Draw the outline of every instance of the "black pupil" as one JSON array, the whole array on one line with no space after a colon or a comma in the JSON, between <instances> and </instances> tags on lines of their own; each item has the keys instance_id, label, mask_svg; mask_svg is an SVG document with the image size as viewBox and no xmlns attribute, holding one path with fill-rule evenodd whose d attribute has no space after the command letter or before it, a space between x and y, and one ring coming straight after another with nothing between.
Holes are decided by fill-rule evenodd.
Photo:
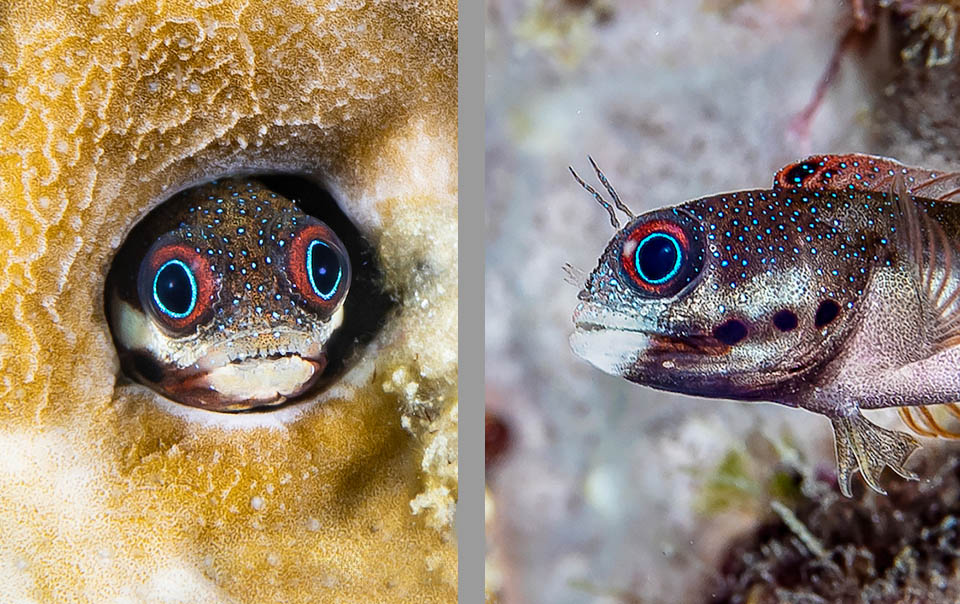
<instances>
[{"instance_id":1,"label":"black pupil","mask_svg":"<svg viewBox=\"0 0 960 604\"><path fill-rule=\"evenodd\" d=\"M181 314L187 313L190 309L194 295L192 282L185 267L177 263L170 263L163 267L157 276L156 283L156 296L165 309L172 313Z\"/></svg>"},{"instance_id":2,"label":"black pupil","mask_svg":"<svg viewBox=\"0 0 960 604\"><path fill-rule=\"evenodd\" d=\"M311 247L311 265L313 282L321 296L330 296L334 293L340 274L340 260L335 252L325 244L319 242Z\"/></svg>"},{"instance_id":3,"label":"black pupil","mask_svg":"<svg viewBox=\"0 0 960 604\"><path fill-rule=\"evenodd\" d=\"M650 281L658 282L663 280L674 272L678 260L677 247L671 238L665 235L654 235L642 243L637 255L638 267L642 277Z\"/></svg>"}]
</instances>

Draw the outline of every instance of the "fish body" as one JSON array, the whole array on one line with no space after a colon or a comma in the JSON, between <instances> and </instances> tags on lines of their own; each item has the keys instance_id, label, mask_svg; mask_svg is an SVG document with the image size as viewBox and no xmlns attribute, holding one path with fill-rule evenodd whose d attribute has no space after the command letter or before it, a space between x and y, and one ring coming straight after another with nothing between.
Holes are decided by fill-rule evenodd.
<instances>
[{"instance_id":1,"label":"fish body","mask_svg":"<svg viewBox=\"0 0 960 604\"><path fill-rule=\"evenodd\" d=\"M611 240L581 292L570 343L577 354L604 371L653 388L707 397L777 402L830 417L835 431L841 490L849 495L851 474L859 468L869 486L882 492L878 476L885 465L907 478L915 477L903 464L919 443L911 435L875 426L860 414L861 409L897 407L910 427L924 435L952 436L924 406L960 401L960 206L953 201L960 191L959 175L908 167L890 159L864 155L824 155L791 164L779 171L771 188L715 195L636 216ZM927 427L918 425L912 412L919 413Z\"/></svg>"},{"instance_id":2,"label":"fish body","mask_svg":"<svg viewBox=\"0 0 960 604\"><path fill-rule=\"evenodd\" d=\"M351 283L349 254L330 226L304 213L290 200L270 190L257 181L226 179L184 191L160 211L147 217L120 252L108 279L107 292L112 329L125 372L164 395L187 405L218 411L237 411L280 404L305 392L320 376L327 363L325 344L343 321L343 304Z\"/></svg>"}]
</instances>

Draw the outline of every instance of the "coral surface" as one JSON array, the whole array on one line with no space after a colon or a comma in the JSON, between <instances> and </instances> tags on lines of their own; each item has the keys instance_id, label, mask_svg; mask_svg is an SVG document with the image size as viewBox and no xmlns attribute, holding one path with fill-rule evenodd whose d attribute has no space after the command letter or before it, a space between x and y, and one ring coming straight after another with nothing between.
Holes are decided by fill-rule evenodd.
<instances>
[{"instance_id":1,"label":"coral surface","mask_svg":"<svg viewBox=\"0 0 960 604\"><path fill-rule=\"evenodd\" d=\"M455 2L341 0L292 2L113 0L42 2L5 2L0 9L0 475L0 600L31 602L450 602L456 598L456 556L452 522L457 489L456 462L456 92L457 13ZM221 175L252 171L297 173L324 183L378 252L387 288L399 303L382 331L337 384L309 400L271 413L235 416L182 408L121 377L103 310L103 284L114 253L133 224L177 190Z\"/></svg>"}]
</instances>

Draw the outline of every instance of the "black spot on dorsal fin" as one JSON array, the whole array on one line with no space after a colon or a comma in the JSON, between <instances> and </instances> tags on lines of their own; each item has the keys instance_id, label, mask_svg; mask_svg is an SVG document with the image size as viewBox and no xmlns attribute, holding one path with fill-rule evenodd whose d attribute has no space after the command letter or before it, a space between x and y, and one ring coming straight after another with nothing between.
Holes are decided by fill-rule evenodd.
<instances>
[{"instance_id":1,"label":"black spot on dorsal fin","mask_svg":"<svg viewBox=\"0 0 960 604\"><path fill-rule=\"evenodd\" d=\"M855 154L817 155L786 165L778 171L774 179L774 187L782 189L802 188L807 189L847 190L851 188L858 190L884 193L888 191L897 175L902 176L907 187L915 196L950 202L960 202L960 172L940 171L906 165L886 157L854 153Z\"/></svg>"},{"instance_id":2,"label":"black spot on dorsal fin","mask_svg":"<svg viewBox=\"0 0 960 604\"><path fill-rule=\"evenodd\" d=\"M815 165L807 161L794 164L785 174L784 179L785 183L794 186L801 187L804 185L804 181L817 172Z\"/></svg>"}]
</instances>

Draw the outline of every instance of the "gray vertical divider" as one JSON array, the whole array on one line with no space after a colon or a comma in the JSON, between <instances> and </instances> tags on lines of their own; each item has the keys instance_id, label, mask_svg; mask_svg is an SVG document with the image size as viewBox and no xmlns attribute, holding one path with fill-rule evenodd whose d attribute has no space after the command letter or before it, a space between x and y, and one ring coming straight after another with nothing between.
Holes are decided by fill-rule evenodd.
<instances>
[{"instance_id":1,"label":"gray vertical divider","mask_svg":"<svg viewBox=\"0 0 960 604\"><path fill-rule=\"evenodd\" d=\"M459 204L459 492L457 519L457 535L459 547L459 602L472 604L484 602L484 446L483 442L484 378L484 254L485 232L483 187L484 178L484 41L485 3L479 0L461 0L459 4L458 86Z\"/></svg>"}]
</instances>

